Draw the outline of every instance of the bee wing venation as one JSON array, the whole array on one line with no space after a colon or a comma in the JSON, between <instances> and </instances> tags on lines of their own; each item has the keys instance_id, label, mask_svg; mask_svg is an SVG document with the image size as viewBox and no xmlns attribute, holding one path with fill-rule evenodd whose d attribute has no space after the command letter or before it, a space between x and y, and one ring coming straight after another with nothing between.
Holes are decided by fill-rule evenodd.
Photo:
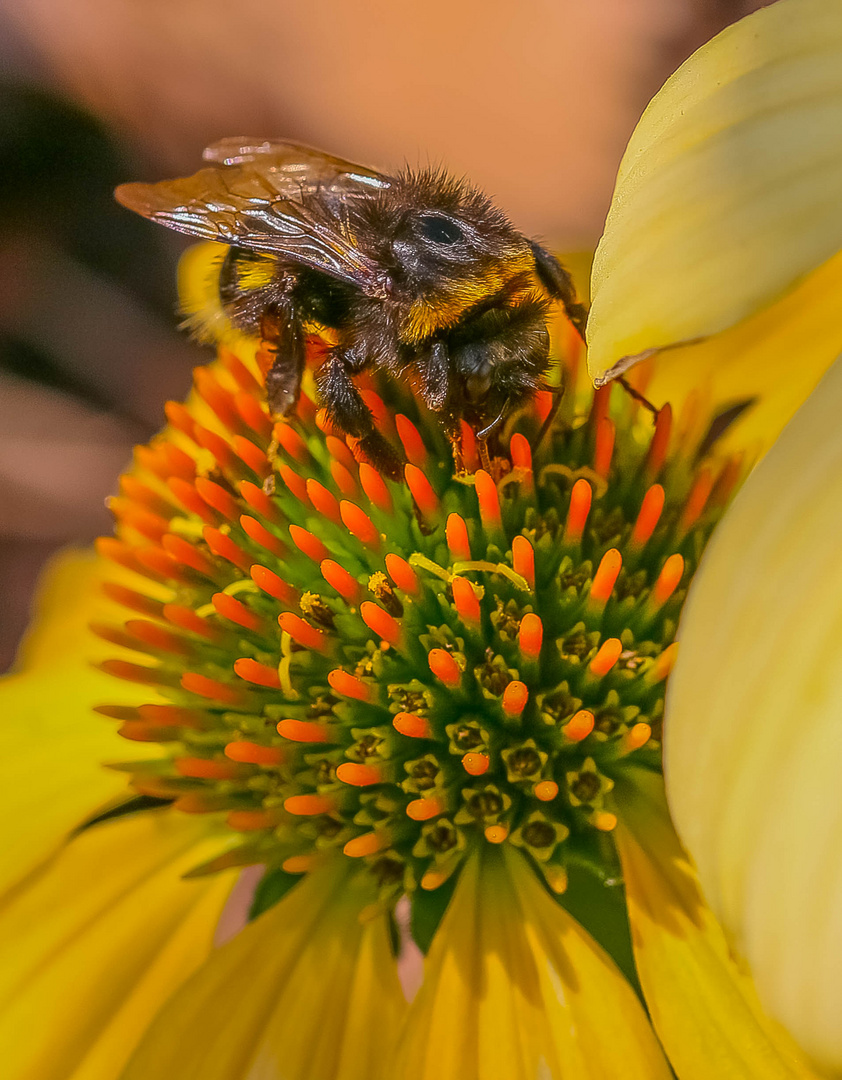
<instances>
[{"instance_id":1,"label":"bee wing venation","mask_svg":"<svg viewBox=\"0 0 842 1080\"><path fill-rule=\"evenodd\" d=\"M216 163L189 177L155 183L132 183L119 186L116 193L119 202L141 215L189 235L277 256L338 277L373 295L381 295L386 287L384 272L359 249L347 226L347 199L372 197L379 188L389 187L389 180L363 167L296 144L270 140L224 139L205 150L205 158Z\"/></svg>"}]
</instances>

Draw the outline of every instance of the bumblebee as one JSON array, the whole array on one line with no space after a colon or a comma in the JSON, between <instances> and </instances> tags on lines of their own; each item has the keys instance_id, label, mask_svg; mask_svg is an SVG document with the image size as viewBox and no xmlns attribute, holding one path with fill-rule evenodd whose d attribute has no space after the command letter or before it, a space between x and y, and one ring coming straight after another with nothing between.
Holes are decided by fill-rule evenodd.
<instances>
[{"instance_id":1,"label":"bumblebee","mask_svg":"<svg viewBox=\"0 0 842 1080\"><path fill-rule=\"evenodd\" d=\"M569 275L551 253L518 232L482 191L437 169L388 176L293 142L228 138L214 144L203 152L208 165L190 177L150 184L132 183L119 186L115 196L125 207L177 231L227 245L217 284L220 308L235 329L261 338L275 354L266 382L268 406L280 418L295 410L305 363L306 336L313 325L327 329L331 344L315 378L321 403L334 425L359 441L362 451L381 472L394 478L403 474L401 454L378 430L353 378L364 370L377 369L412 380L426 405L441 417L458 459L462 419L475 428L481 447L507 414L530 399L543 384L550 349L546 318L551 301L560 301L573 325L583 335L586 311L577 301Z\"/></svg>"}]
</instances>

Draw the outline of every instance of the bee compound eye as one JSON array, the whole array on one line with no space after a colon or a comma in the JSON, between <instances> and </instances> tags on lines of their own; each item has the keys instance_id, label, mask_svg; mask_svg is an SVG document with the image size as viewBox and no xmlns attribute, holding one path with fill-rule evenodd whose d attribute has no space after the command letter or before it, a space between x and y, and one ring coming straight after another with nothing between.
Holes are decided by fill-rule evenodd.
<instances>
[{"instance_id":1,"label":"bee compound eye","mask_svg":"<svg viewBox=\"0 0 842 1080\"><path fill-rule=\"evenodd\" d=\"M464 240L464 234L458 225L449 218L436 214L424 214L418 218L420 234L423 238L437 244L448 245L454 244Z\"/></svg>"}]
</instances>

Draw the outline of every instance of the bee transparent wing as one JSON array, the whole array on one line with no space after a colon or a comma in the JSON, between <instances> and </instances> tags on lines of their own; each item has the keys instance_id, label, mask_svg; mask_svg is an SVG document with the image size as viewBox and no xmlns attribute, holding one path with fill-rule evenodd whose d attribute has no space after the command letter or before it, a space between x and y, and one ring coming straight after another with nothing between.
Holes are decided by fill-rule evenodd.
<instances>
[{"instance_id":1,"label":"bee transparent wing","mask_svg":"<svg viewBox=\"0 0 842 1080\"><path fill-rule=\"evenodd\" d=\"M372 171L292 143L227 139L213 145L204 154L216 163L189 177L149 184L135 183L121 185L115 193L118 201L131 210L175 230L207 240L238 246L312 268L350 283L370 295L381 296L388 290L387 274L359 249L348 225L347 200L370 197L390 182Z\"/></svg>"}]
</instances>

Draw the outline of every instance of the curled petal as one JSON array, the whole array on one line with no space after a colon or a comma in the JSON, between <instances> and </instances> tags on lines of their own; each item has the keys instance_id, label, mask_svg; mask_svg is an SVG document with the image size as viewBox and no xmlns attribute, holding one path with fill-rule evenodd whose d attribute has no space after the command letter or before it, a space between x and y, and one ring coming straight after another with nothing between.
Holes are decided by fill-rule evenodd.
<instances>
[{"instance_id":1,"label":"curled petal","mask_svg":"<svg viewBox=\"0 0 842 1080\"><path fill-rule=\"evenodd\" d=\"M842 183L842 145L836 135L842 123L842 23L835 0L782 0L730 26L688 59L653 99L633 135L622 162L611 208L592 271L592 306L588 326L590 372L597 384L629 367L640 355L717 334L772 302L842 248L842 220L838 212L838 192Z\"/></svg>"}]
</instances>

